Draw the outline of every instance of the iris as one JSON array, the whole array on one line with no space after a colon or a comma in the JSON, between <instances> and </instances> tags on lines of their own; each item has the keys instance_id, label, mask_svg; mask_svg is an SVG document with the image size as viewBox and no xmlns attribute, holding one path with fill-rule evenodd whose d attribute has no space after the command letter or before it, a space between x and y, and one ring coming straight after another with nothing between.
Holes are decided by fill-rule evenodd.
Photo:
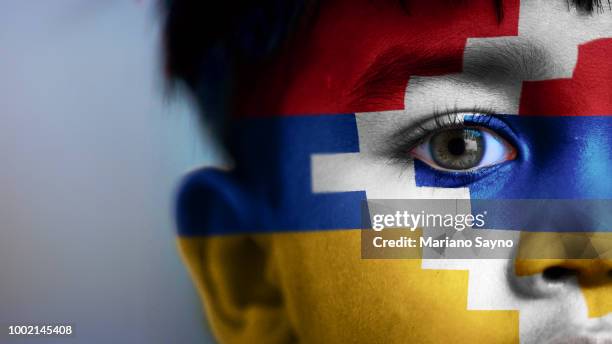
<instances>
[{"instance_id":1,"label":"iris","mask_svg":"<svg viewBox=\"0 0 612 344\"><path fill-rule=\"evenodd\" d=\"M487 128L476 126L466 126L458 128L442 129L427 136L421 144L411 150L410 154L415 158L420 160L436 170L456 172L467 171L472 171L496 165L516 158L516 149L498 134Z\"/></svg>"},{"instance_id":2,"label":"iris","mask_svg":"<svg viewBox=\"0 0 612 344\"><path fill-rule=\"evenodd\" d=\"M432 135L429 145L430 155L433 161L436 165L446 169L457 170L466 170L478 165L484 156L485 144L482 132L474 128L467 128L463 129L456 129L446 130Z\"/></svg>"}]
</instances>

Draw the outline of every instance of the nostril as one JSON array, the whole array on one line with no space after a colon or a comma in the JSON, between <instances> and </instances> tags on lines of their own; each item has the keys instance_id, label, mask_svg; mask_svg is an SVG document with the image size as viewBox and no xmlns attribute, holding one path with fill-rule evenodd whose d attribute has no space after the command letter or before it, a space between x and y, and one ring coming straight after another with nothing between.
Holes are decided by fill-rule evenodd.
<instances>
[{"instance_id":1,"label":"nostril","mask_svg":"<svg viewBox=\"0 0 612 344\"><path fill-rule=\"evenodd\" d=\"M555 282L563 281L573 277L577 276L578 272L576 270L557 266L547 268L543 272L543 278L548 281ZM608 273L612 276L612 271Z\"/></svg>"}]
</instances>

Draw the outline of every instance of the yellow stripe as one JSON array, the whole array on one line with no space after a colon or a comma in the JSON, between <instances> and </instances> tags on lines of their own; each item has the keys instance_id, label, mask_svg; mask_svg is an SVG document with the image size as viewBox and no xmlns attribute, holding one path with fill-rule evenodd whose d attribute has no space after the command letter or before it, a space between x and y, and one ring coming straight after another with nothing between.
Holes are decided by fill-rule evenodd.
<instances>
[{"instance_id":1,"label":"yellow stripe","mask_svg":"<svg viewBox=\"0 0 612 344\"><path fill-rule=\"evenodd\" d=\"M588 308L588 316L592 318L602 317L612 312L612 274L612 233L606 232L569 232L565 233L551 232L528 233L524 232L521 236L518 258L515 263L515 268L517 275L522 276L537 274L552 266L559 266L578 271L578 280Z\"/></svg>"},{"instance_id":2,"label":"yellow stripe","mask_svg":"<svg viewBox=\"0 0 612 344\"><path fill-rule=\"evenodd\" d=\"M240 235L203 238L178 238L178 245L200 293L214 332L225 343L253 342L280 343L298 340L309 343L507 343L518 342L518 313L514 311L467 311L468 271L441 271L421 269L421 260L391 260L361 259L360 230L263 234L249 237Z\"/></svg>"}]
</instances>

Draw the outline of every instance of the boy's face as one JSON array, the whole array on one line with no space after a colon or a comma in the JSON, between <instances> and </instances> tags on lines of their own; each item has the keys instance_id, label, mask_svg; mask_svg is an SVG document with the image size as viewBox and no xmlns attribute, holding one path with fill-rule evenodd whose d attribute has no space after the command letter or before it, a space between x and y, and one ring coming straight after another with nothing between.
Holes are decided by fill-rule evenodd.
<instances>
[{"instance_id":1,"label":"boy's face","mask_svg":"<svg viewBox=\"0 0 612 344\"><path fill-rule=\"evenodd\" d=\"M503 2L500 12L490 0L462 2L434 1L408 3L404 8L394 1L323 2L309 30L299 33L288 50L246 99L234 131L236 170L231 176L198 171L188 181L186 192L202 206L183 205L186 218L207 217L203 220L186 220L186 227L207 227L203 233L184 229L180 244L204 298L214 331L224 340L241 340L325 342L470 342L581 343L604 338L612 341L612 265L603 254L597 259L578 261L563 259L517 263L515 252L502 259L479 260L361 259L360 206L363 199L611 199L612 191L612 65L612 14L608 11L586 15L568 7L563 0ZM584 215L589 223L597 222L598 213Z\"/></svg>"}]
</instances>

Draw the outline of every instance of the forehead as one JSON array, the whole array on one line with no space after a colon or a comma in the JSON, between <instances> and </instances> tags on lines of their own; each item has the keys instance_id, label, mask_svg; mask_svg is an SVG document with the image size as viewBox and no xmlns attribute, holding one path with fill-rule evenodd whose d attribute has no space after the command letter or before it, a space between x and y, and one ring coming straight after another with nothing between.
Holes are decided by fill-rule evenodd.
<instances>
[{"instance_id":1,"label":"forehead","mask_svg":"<svg viewBox=\"0 0 612 344\"><path fill-rule=\"evenodd\" d=\"M566 1L508 1L498 2L490 0L453 2L449 1L417 1L405 3L394 1L337 1L324 2L305 28L294 36L291 44L257 82L257 86L244 91L239 116L351 113L405 109L408 83L418 77L449 75L472 71L472 79L482 76L482 70L496 70L521 80L548 79L570 76L575 66L579 45L594 39L608 36L612 29L612 17L607 13L588 16L569 10ZM513 61L525 61L525 55L538 63L524 63L522 67ZM542 67L527 71L524 67L536 66ZM505 56L503 64L494 62Z\"/></svg>"}]
</instances>

